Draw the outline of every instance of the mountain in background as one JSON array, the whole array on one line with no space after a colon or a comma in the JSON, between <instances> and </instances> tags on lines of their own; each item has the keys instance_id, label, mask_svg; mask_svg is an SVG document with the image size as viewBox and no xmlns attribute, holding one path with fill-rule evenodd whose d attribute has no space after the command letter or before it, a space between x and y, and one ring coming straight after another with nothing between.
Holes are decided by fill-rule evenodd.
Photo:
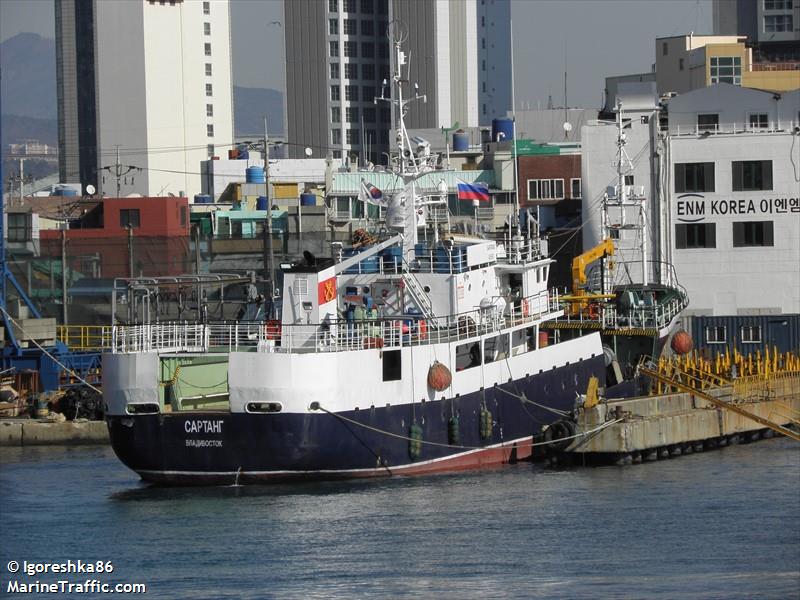
<instances>
[{"instance_id":1,"label":"mountain in background","mask_svg":"<svg viewBox=\"0 0 800 600\"><path fill-rule=\"evenodd\" d=\"M283 95L280 91L269 88L254 88L234 86L233 92L234 102L234 112L235 136L258 135L263 137L264 125L263 119L266 114L270 135L283 135Z\"/></svg>"},{"instance_id":2,"label":"mountain in background","mask_svg":"<svg viewBox=\"0 0 800 600\"><path fill-rule=\"evenodd\" d=\"M33 33L21 33L0 43L0 67L2 71L2 87L0 100L2 104L2 145L33 139L49 144L57 144L57 106L55 48L55 41ZM281 92L273 89L233 86L235 136L263 134L263 117L266 113L271 134L283 134L283 99Z\"/></svg>"},{"instance_id":3,"label":"mountain in background","mask_svg":"<svg viewBox=\"0 0 800 600\"><path fill-rule=\"evenodd\" d=\"M0 90L3 114L42 119L57 119L55 41L33 33L21 33L8 39L0 44L0 69L2 69L2 89Z\"/></svg>"}]
</instances>

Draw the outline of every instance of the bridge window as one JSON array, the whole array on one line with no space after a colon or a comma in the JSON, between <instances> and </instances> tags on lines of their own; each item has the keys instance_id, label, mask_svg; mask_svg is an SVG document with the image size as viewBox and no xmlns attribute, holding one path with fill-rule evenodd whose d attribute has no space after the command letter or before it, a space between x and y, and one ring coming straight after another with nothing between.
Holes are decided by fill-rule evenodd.
<instances>
[{"instance_id":1,"label":"bridge window","mask_svg":"<svg viewBox=\"0 0 800 600\"><path fill-rule=\"evenodd\" d=\"M482 361L481 344L479 340L474 341L474 342L457 346L456 351L456 371L461 371L482 365Z\"/></svg>"}]
</instances>

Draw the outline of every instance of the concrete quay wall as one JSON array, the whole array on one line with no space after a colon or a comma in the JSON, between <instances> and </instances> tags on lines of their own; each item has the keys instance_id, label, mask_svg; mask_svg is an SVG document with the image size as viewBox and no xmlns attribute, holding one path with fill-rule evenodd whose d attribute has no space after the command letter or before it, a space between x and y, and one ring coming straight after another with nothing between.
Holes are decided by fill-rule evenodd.
<instances>
[{"instance_id":1,"label":"concrete quay wall","mask_svg":"<svg viewBox=\"0 0 800 600\"><path fill-rule=\"evenodd\" d=\"M706 401L687 393L676 394L611 401L582 411L577 420L580 430L587 431L595 428L610 420L622 417L623 421L610 426L584 441L577 440L567 452L578 454L623 454L712 439L764 429L763 425L735 412L717 407ZM800 387L796 378L771 382L766 399L747 399L735 403L747 411L779 424L786 424L800 416ZM731 401L732 390L728 387L709 392L723 400Z\"/></svg>"},{"instance_id":2,"label":"concrete quay wall","mask_svg":"<svg viewBox=\"0 0 800 600\"><path fill-rule=\"evenodd\" d=\"M10 419L0 421L0 446L11 446L80 445L105 444L109 443L108 430L105 421L83 421L51 422L28 419Z\"/></svg>"}]
</instances>

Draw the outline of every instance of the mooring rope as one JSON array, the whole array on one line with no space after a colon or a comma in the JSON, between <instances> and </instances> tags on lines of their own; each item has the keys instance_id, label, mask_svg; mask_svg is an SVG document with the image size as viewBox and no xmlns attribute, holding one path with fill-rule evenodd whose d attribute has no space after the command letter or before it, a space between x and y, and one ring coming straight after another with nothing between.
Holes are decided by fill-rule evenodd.
<instances>
[{"instance_id":1,"label":"mooring rope","mask_svg":"<svg viewBox=\"0 0 800 600\"><path fill-rule=\"evenodd\" d=\"M520 396L504 389L499 384L496 388L515 398L519 399L521 401L551 412L560 416L569 416L571 413L564 411L538 403L527 398L523 392Z\"/></svg>"},{"instance_id":2,"label":"mooring rope","mask_svg":"<svg viewBox=\"0 0 800 600\"><path fill-rule=\"evenodd\" d=\"M32 343L54 362L67 372L98 393L102 395L102 390L97 388L80 376L77 372L60 362L54 355L49 352L35 340L32 339L28 340ZM5 317L13 323L24 333L26 333L24 328L13 318L8 313L1 305L0 310L4 313Z\"/></svg>"},{"instance_id":3,"label":"mooring rope","mask_svg":"<svg viewBox=\"0 0 800 600\"><path fill-rule=\"evenodd\" d=\"M315 401L311 406L311 410L320 410L338 419L377 433L390 437L407 441L412 441L431 446L470 450L484 450L490 448L490 446L474 446L456 445L423 440L415 439L368 425L349 418L341 414L330 411ZM612 421L608 421L593 429L570 436L559 438L555 440L539 442L533 442L522 444L513 444L519 448L524 448L548 445L582 437L590 435L600 431L623 420L620 418Z\"/></svg>"}]
</instances>

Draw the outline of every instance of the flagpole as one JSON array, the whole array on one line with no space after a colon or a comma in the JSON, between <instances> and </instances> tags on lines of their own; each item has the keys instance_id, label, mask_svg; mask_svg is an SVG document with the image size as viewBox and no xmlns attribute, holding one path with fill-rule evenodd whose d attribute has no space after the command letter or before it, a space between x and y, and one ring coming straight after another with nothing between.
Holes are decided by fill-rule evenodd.
<instances>
[{"instance_id":1,"label":"flagpole","mask_svg":"<svg viewBox=\"0 0 800 600\"><path fill-rule=\"evenodd\" d=\"M515 180L514 205L514 214L512 217L512 226L515 226L517 236L521 235L519 219L520 210L519 195L519 187L518 158L516 149L517 145L516 118L515 86L514 69L514 48L513 25L513 19L511 19L510 28L511 62L511 84L512 106L512 129L513 151L514 170Z\"/></svg>"}]
</instances>

